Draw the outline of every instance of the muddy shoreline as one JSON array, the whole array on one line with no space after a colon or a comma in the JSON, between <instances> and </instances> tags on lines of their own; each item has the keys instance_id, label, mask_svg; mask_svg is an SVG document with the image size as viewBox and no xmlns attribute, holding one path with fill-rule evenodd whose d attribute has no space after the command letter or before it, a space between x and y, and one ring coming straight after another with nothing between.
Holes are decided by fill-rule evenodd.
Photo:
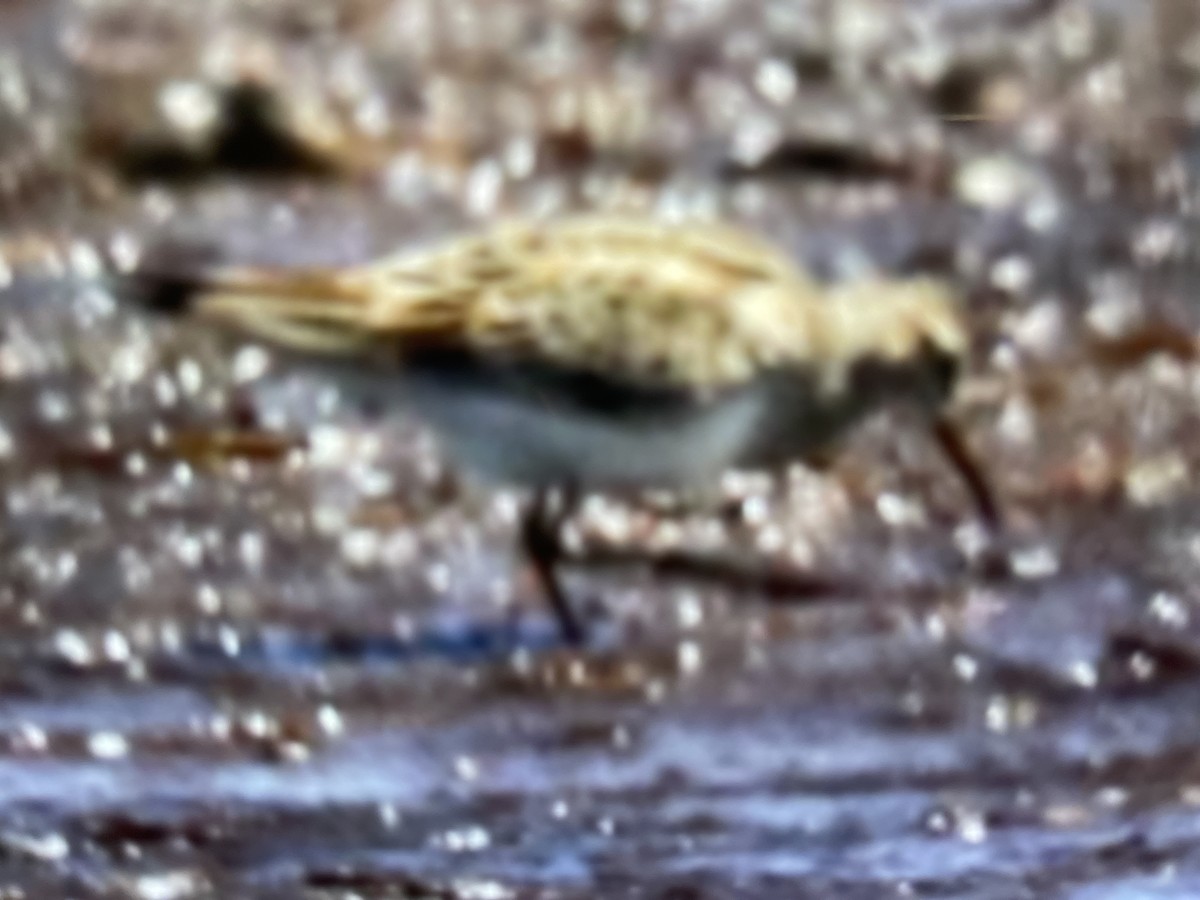
<instances>
[{"instance_id":1,"label":"muddy shoreline","mask_svg":"<svg viewBox=\"0 0 1200 900\"><path fill-rule=\"evenodd\" d=\"M784 0L769 3L350 0L337 3L8 2L0 5L0 898L377 897L498 898L1182 898L1200 896L1200 455L1197 226L1200 17L1183 2ZM123 307L98 275L123 245L163 233L215 246L231 260L282 263L357 261L505 214L602 207L725 216L770 236L823 276L924 271L961 284L974 332L973 364L954 411L1004 499L1009 574L990 576L972 561L980 540L967 501L922 434L887 415L856 432L830 470L730 477L719 514L595 497L571 526L572 540L612 559L570 573L595 628L587 650L563 647L511 545L518 497L471 483L450 467L418 422L348 404L329 383L245 342L148 320ZM628 562L628 550L701 551L715 547L828 582L829 592L736 588Z\"/></svg>"}]
</instances>

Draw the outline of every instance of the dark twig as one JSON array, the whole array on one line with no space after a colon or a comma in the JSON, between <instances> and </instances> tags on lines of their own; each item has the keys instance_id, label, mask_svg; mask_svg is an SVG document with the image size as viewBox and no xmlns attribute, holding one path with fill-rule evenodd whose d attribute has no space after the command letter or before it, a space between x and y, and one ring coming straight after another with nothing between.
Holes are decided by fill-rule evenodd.
<instances>
[{"instance_id":1,"label":"dark twig","mask_svg":"<svg viewBox=\"0 0 1200 900\"><path fill-rule=\"evenodd\" d=\"M651 553L635 548L605 548L588 548L581 557L570 562L591 568L632 566L645 568L657 576L683 578L713 583L728 588L752 592L774 602L799 604L828 598L832 596L862 593L864 586L846 579L823 576L771 562L723 553L693 553L677 550L660 553Z\"/></svg>"}]
</instances>

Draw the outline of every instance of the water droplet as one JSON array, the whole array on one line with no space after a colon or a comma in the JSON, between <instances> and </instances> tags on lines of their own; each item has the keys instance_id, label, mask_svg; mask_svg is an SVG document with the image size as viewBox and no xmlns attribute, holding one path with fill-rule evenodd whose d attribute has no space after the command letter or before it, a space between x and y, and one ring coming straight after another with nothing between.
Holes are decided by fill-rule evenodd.
<instances>
[{"instance_id":1,"label":"water droplet","mask_svg":"<svg viewBox=\"0 0 1200 900\"><path fill-rule=\"evenodd\" d=\"M12 741L12 749L19 752L43 753L48 749L49 745L48 737L44 729L32 723L24 722L17 727L17 732Z\"/></svg>"},{"instance_id":2,"label":"water droplet","mask_svg":"<svg viewBox=\"0 0 1200 900\"><path fill-rule=\"evenodd\" d=\"M222 625L218 631L217 639L222 652L228 657L233 658L238 656L241 651L241 638L236 629L228 625Z\"/></svg>"},{"instance_id":3,"label":"water droplet","mask_svg":"<svg viewBox=\"0 0 1200 900\"><path fill-rule=\"evenodd\" d=\"M481 826L473 825L462 828L450 830L442 834L441 842L448 851L457 853L476 852L487 848L490 844L491 840L489 832Z\"/></svg>"},{"instance_id":4,"label":"water droplet","mask_svg":"<svg viewBox=\"0 0 1200 900\"><path fill-rule=\"evenodd\" d=\"M205 583L199 586L196 593L196 603L201 612L207 615L216 615L221 611L223 604L222 597L213 585Z\"/></svg>"},{"instance_id":5,"label":"water droplet","mask_svg":"<svg viewBox=\"0 0 1200 900\"><path fill-rule=\"evenodd\" d=\"M679 645L677 652L677 666L681 674L692 675L698 672L703 667L703 655L700 645L693 641L685 641Z\"/></svg>"},{"instance_id":6,"label":"water droplet","mask_svg":"<svg viewBox=\"0 0 1200 900\"><path fill-rule=\"evenodd\" d=\"M119 733L107 731L93 733L89 736L87 744L88 752L95 758L105 760L114 760L127 756L130 748L127 739Z\"/></svg>"},{"instance_id":7,"label":"water droplet","mask_svg":"<svg viewBox=\"0 0 1200 900\"><path fill-rule=\"evenodd\" d=\"M953 666L956 674L963 682L971 682L977 677L979 669L979 664L977 660L966 654L958 653L953 658Z\"/></svg>"},{"instance_id":8,"label":"water droplet","mask_svg":"<svg viewBox=\"0 0 1200 900\"><path fill-rule=\"evenodd\" d=\"M220 102L211 86L192 80L177 80L166 83L160 91L158 97L159 109L170 124L185 135L195 138L208 132L216 126L221 114Z\"/></svg>"},{"instance_id":9,"label":"water droplet","mask_svg":"<svg viewBox=\"0 0 1200 900\"><path fill-rule=\"evenodd\" d=\"M1174 594L1166 592L1158 592L1149 601L1148 608L1151 615L1160 622L1172 628L1182 628L1188 625L1190 619L1190 615L1187 607L1182 599Z\"/></svg>"},{"instance_id":10,"label":"water droplet","mask_svg":"<svg viewBox=\"0 0 1200 900\"><path fill-rule=\"evenodd\" d=\"M203 370L194 359L186 358L179 362L177 369L177 378L179 386L185 395L194 396L199 393L203 386Z\"/></svg>"},{"instance_id":11,"label":"water droplet","mask_svg":"<svg viewBox=\"0 0 1200 900\"><path fill-rule=\"evenodd\" d=\"M454 771L457 777L464 781L472 782L477 780L480 775L480 770L478 762L470 756L461 755L456 757L453 762Z\"/></svg>"},{"instance_id":12,"label":"water droplet","mask_svg":"<svg viewBox=\"0 0 1200 900\"><path fill-rule=\"evenodd\" d=\"M760 63L755 73L755 85L761 95L773 103L780 105L788 103L794 97L797 87L797 78L795 70L788 62L778 59L768 59Z\"/></svg>"},{"instance_id":13,"label":"water droplet","mask_svg":"<svg viewBox=\"0 0 1200 900\"><path fill-rule=\"evenodd\" d=\"M72 406L70 399L63 392L47 390L41 393L38 398L37 405L38 416L44 421L51 423L60 423L67 420L71 416Z\"/></svg>"},{"instance_id":14,"label":"water droplet","mask_svg":"<svg viewBox=\"0 0 1200 900\"><path fill-rule=\"evenodd\" d=\"M325 735L332 737L340 736L345 731L345 723L339 711L333 706L329 704L324 704L317 710L317 724Z\"/></svg>"},{"instance_id":15,"label":"water droplet","mask_svg":"<svg viewBox=\"0 0 1200 900\"><path fill-rule=\"evenodd\" d=\"M392 803L382 803L377 807L377 811L381 825L386 829L391 830L399 825L401 817L396 805Z\"/></svg>"},{"instance_id":16,"label":"water droplet","mask_svg":"<svg viewBox=\"0 0 1200 900\"><path fill-rule=\"evenodd\" d=\"M695 593L688 592L680 597L676 605L677 618L680 628L687 630L698 628L704 621L704 606L701 600Z\"/></svg>"},{"instance_id":17,"label":"water droplet","mask_svg":"<svg viewBox=\"0 0 1200 900\"><path fill-rule=\"evenodd\" d=\"M140 900L183 900L208 893L209 886L205 878L198 873L184 870L140 874L134 879L131 887L133 895Z\"/></svg>"},{"instance_id":18,"label":"water droplet","mask_svg":"<svg viewBox=\"0 0 1200 900\"><path fill-rule=\"evenodd\" d=\"M72 629L62 629L54 635L54 646L56 651L61 657L75 666L84 667L90 665L94 662L94 655L87 639L80 633Z\"/></svg>"},{"instance_id":19,"label":"water droplet","mask_svg":"<svg viewBox=\"0 0 1200 900\"><path fill-rule=\"evenodd\" d=\"M2 831L0 835L0 847L14 855L46 862L54 862L64 860L70 853L70 845L64 836L56 832L36 834L14 831Z\"/></svg>"},{"instance_id":20,"label":"water droplet","mask_svg":"<svg viewBox=\"0 0 1200 900\"><path fill-rule=\"evenodd\" d=\"M238 552L244 566L252 572L260 572L265 560L267 548L264 535L259 532L249 531L242 533L238 540Z\"/></svg>"},{"instance_id":21,"label":"water droplet","mask_svg":"<svg viewBox=\"0 0 1200 900\"><path fill-rule=\"evenodd\" d=\"M127 639L120 631L110 630L105 633L103 640L103 652L106 659L111 662L120 663L128 661L131 655L131 648Z\"/></svg>"},{"instance_id":22,"label":"water droplet","mask_svg":"<svg viewBox=\"0 0 1200 900\"><path fill-rule=\"evenodd\" d=\"M981 811L961 809L957 811L957 832L960 838L968 843L975 844L981 843L987 838L988 830L985 818Z\"/></svg>"},{"instance_id":23,"label":"water droplet","mask_svg":"<svg viewBox=\"0 0 1200 900\"><path fill-rule=\"evenodd\" d=\"M1048 545L1042 544L1012 551L1010 561L1014 573L1020 577L1031 580L1048 577L1054 574L1059 570L1060 564L1057 553Z\"/></svg>"},{"instance_id":24,"label":"water droplet","mask_svg":"<svg viewBox=\"0 0 1200 900\"><path fill-rule=\"evenodd\" d=\"M1083 660L1076 660L1070 665L1068 672L1070 679L1079 686L1090 689L1096 687L1099 681L1099 673L1095 665Z\"/></svg>"},{"instance_id":25,"label":"water droplet","mask_svg":"<svg viewBox=\"0 0 1200 900\"><path fill-rule=\"evenodd\" d=\"M358 528L350 531L343 535L340 544L341 554L349 565L361 568L366 568L378 563L381 547L381 539L379 534L373 530L364 528Z\"/></svg>"},{"instance_id":26,"label":"water droplet","mask_svg":"<svg viewBox=\"0 0 1200 900\"><path fill-rule=\"evenodd\" d=\"M239 384L245 384L262 378L270 368L271 359L270 355L263 347L255 345L247 345L238 349L233 358L232 367L233 379Z\"/></svg>"}]
</instances>

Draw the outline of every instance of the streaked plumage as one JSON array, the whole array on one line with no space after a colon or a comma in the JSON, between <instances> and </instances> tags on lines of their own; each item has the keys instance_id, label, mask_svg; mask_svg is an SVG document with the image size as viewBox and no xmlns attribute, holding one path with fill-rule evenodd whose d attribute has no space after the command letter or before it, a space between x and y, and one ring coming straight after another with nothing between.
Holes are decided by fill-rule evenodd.
<instances>
[{"instance_id":1,"label":"streaked plumage","mask_svg":"<svg viewBox=\"0 0 1200 900\"><path fill-rule=\"evenodd\" d=\"M711 483L727 467L773 467L823 451L854 422L885 403L908 402L933 416L946 398L969 341L951 290L933 279L871 280L825 288L764 241L729 226L707 223L668 224L634 217L594 215L547 221L516 221L359 267L291 272L216 267L192 273L164 272L147 260L141 272L143 303L229 324L270 341L309 363L332 371L345 387L381 402L409 405L441 434L450 451L470 467L495 478L543 489L662 487Z\"/></svg>"},{"instance_id":2,"label":"streaked plumage","mask_svg":"<svg viewBox=\"0 0 1200 900\"><path fill-rule=\"evenodd\" d=\"M741 384L765 369L814 364L841 367L866 354L907 363L923 341L956 356L964 350L963 331L945 288L929 280L856 286L854 300L826 302L826 292L772 248L728 227L711 224L671 225L613 217L583 217L552 223L504 223L483 234L459 239L422 253L405 253L353 270L291 275L234 270L215 275L214 292L197 308L209 314L231 316L285 345L330 352L361 352L384 342L449 346L612 374L630 383L702 390Z\"/></svg>"}]
</instances>

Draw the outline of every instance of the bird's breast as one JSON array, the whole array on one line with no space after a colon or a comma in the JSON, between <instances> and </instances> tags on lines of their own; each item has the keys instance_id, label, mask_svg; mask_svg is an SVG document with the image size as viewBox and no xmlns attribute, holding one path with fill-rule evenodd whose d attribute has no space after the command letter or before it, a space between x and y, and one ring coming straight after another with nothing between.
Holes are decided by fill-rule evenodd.
<instances>
[{"instance_id":1,"label":"bird's breast","mask_svg":"<svg viewBox=\"0 0 1200 900\"><path fill-rule=\"evenodd\" d=\"M717 395L629 385L592 372L571 371L540 364L501 365L460 359L417 360L406 366L404 377L414 412L441 436L448 451L468 468L494 480L524 485L570 485L598 489L673 488L708 483L731 465L753 443L766 396L754 389L733 389Z\"/></svg>"}]
</instances>

